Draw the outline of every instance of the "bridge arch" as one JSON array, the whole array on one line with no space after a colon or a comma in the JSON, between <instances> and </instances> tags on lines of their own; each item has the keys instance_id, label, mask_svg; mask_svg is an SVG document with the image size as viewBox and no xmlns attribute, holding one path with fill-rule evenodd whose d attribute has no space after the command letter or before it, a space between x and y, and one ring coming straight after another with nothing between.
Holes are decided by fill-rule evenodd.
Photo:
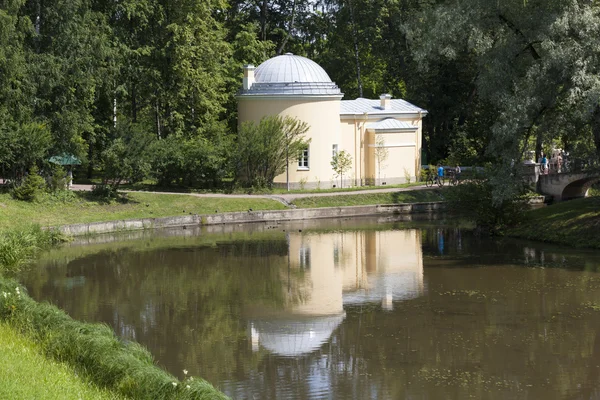
<instances>
[{"instance_id":1,"label":"bridge arch","mask_svg":"<svg viewBox=\"0 0 600 400\"><path fill-rule=\"evenodd\" d=\"M585 197L588 191L594 183L600 182L600 177L587 177L585 178L579 179L571 182L565 186L561 193L560 200L566 200Z\"/></svg>"}]
</instances>

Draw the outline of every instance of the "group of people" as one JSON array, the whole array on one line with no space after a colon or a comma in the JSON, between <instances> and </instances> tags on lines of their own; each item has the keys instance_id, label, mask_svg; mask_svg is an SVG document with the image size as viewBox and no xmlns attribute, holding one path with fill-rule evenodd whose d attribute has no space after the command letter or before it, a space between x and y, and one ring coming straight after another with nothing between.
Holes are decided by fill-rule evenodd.
<instances>
[{"instance_id":1,"label":"group of people","mask_svg":"<svg viewBox=\"0 0 600 400\"><path fill-rule=\"evenodd\" d=\"M443 166L440 165L442 164L438 164L437 166L436 183L438 183L443 179L445 174L445 170ZM458 164L452 171L451 173L454 175L457 180L459 179L462 171L461 172L461 168Z\"/></svg>"},{"instance_id":2,"label":"group of people","mask_svg":"<svg viewBox=\"0 0 600 400\"><path fill-rule=\"evenodd\" d=\"M562 173L566 163L566 158L567 154L563 150L559 149L554 149L552 156L549 160L545 153L541 152L538 161L540 165L540 174L545 175L552 173Z\"/></svg>"}]
</instances>

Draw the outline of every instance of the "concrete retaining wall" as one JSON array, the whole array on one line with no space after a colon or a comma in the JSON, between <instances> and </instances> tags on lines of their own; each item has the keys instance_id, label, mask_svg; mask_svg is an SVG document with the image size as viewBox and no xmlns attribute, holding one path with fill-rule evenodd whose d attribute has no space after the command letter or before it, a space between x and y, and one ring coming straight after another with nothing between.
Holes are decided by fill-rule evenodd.
<instances>
[{"instance_id":1,"label":"concrete retaining wall","mask_svg":"<svg viewBox=\"0 0 600 400\"><path fill-rule=\"evenodd\" d=\"M244 212L238 212L214 214L179 216L175 217L151 218L67 225L58 227L58 230L68 235L77 236L133 230L188 226L249 223L254 222L265 222L288 221L311 219L365 216L384 214L428 213L440 211L446 207L444 202L420 203L338 207L303 209L275 210Z\"/></svg>"}]
</instances>

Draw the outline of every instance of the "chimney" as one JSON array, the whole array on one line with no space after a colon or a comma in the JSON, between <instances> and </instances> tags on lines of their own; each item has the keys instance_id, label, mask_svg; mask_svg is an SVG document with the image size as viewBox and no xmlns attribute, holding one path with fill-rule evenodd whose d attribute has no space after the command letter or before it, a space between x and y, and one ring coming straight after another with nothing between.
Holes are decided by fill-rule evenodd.
<instances>
[{"instance_id":1,"label":"chimney","mask_svg":"<svg viewBox=\"0 0 600 400\"><path fill-rule=\"evenodd\" d=\"M383 94L381 95L380 96L380 105L381 109L386 110L391 109L391 100L392 96L389 94Z\"/></svg>"},{"instance_id":2,"label":"chimney","mask_svg":"<svg viewBox=\"0 0 600 400\"><path fill-rule=\"evenodd\" d=\"M243 67L244 69L243 86L243 90L249 90L255 82L254 73L255 68L253 64L248 64Z\"/></svg>"}]
</instances>

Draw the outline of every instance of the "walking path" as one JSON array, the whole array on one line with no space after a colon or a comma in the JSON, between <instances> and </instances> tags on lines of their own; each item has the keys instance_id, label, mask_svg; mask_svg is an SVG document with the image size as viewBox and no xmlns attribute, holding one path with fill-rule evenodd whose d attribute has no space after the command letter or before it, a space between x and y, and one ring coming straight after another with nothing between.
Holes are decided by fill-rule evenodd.
<instances>
[{"instance_id":1,"label":"walking path","mask_svg":"<svg viewBox=\"0 0 600 400\"><path fill-rule=\"evenodd\" d=\"M169 192L143 191L143 193L185 195L203 198L262 198L275 200L279 201L288 206L292 202L297 199L311 197L321 197L338 196L397 192L401 192L417 190L427 190L435 188L429 188L424 185L418 185L402 188L387 188L363 190L345 191L314 193L314 192L283 194L236 194L214 193L193 193ZM90 191L93 185L72 184L71 189L77 191ZM121 190L124 192L138 192L130 190Z\"/></svg>"}]
</instances>

